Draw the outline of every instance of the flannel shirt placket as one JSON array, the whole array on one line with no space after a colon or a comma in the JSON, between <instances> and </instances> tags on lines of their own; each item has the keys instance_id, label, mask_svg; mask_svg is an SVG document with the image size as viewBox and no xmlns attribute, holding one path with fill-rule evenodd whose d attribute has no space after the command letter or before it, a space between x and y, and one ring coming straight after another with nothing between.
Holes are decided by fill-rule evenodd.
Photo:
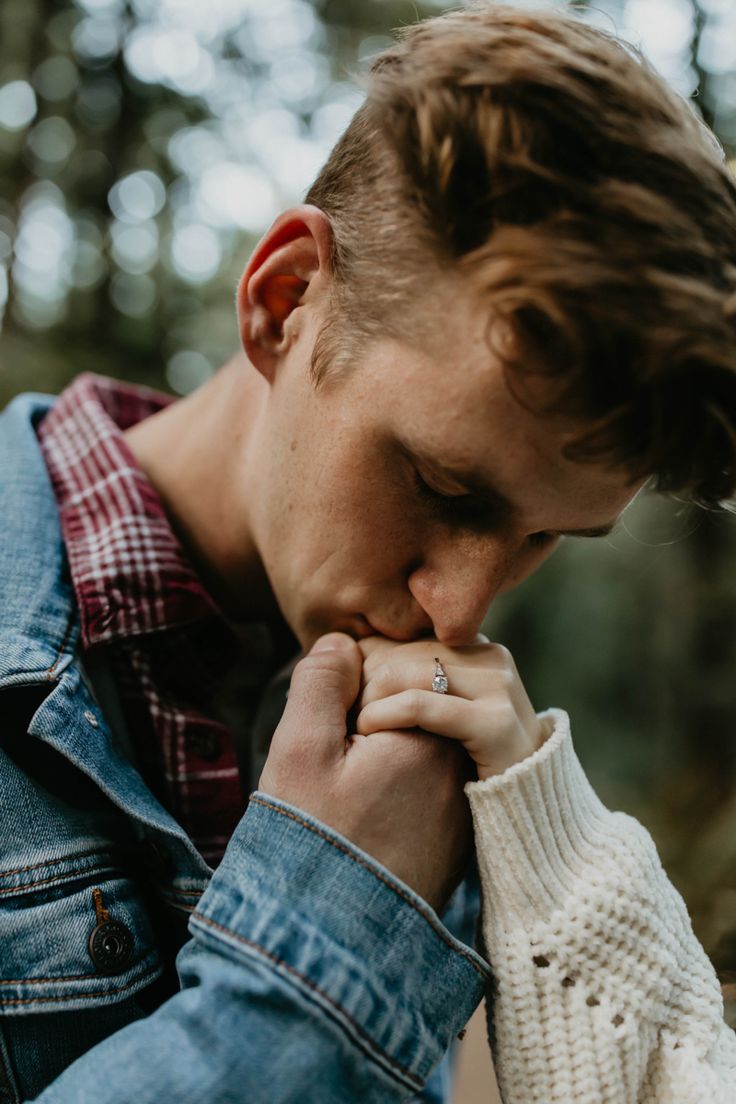
<instances>
[{"instance_id":1,"label":"flannel shirt placket","mask_svg":"<svg viewBox=\"0 0 736 1104\"><path fill-rule=\"evenodd\" d=\"M171 400L146 388L130 386L87 374L79 377L61 396L39 427L39 439L57 499L72 582L78 603L83 651L103 648L116 681L125 720L147 783L187 831L205 859L215 866L245 808L232 734L210 711L227 656L235 654L232 635L215 603L198 578L172 528L160 498L137 463L123 435L128 427L162 409Z\"/></svg>"}]
</instances>

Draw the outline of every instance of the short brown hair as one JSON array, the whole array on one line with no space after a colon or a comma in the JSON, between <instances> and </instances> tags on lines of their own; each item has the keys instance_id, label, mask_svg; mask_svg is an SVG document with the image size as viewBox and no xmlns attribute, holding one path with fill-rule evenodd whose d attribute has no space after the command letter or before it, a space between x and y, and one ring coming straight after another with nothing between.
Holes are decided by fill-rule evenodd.
<instances>
[{"instance_id":1,"label":"short brown hair","mask_svg":"<svg viewBox=\"0 0 736 1104\"><path fill-rule=\"evenodd\" d=\"M553 410L579 417L582 429L568 449L570 457L619 465L635 479L654 475L657 489L686 493L705 506L720 504L736 492L736 186L718 142L687 102L674 92L635 48L565 12L524 10L491 3L478 3L401 30L396 44L377 57L371 68L365 100L305 198L327 212L334 230L332 311L315 350L315 375L360 356L374 335L411 336L411 325L419 327L429 272L464 274L487 298L491 317L512 327L515 372L545 371L559 381Z\"/></svg>"}]
</instances>

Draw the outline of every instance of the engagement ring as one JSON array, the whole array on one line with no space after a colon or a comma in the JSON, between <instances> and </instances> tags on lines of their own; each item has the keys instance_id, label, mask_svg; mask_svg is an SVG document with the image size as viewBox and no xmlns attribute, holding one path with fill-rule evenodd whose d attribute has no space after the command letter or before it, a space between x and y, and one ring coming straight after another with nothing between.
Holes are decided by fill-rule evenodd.
<instances>
[{"instance_id":1,"label":"engagement ring","mask_svg":"<svg viewBox=\"0 0 736 1104\"><path fill-rule=\"evenodd\" d=\"M432 691L437 693L444 694L448 692L448 680L439 658L435 657L435 669L434 676L432 680Z\"/></svg>"}]
</instances>

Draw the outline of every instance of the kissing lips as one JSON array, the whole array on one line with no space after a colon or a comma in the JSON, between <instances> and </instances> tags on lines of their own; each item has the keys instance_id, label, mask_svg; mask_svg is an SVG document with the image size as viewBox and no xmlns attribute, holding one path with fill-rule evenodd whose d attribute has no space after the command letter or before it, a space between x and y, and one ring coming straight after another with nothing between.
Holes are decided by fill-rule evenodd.
<instances>
[{"instance_id":1,"label":"kissing lips","mask_svg":"<svg viewBox=\"0 0 736 1104\"><path fill-rule=\"evenodd\" d=\"M365 628L357 639L362 639L365 637L379 635L399 643L411 642L429 634L428 633L414 630L399 630L393 627L390 630L370 621L362 615L358 615L360 621Z\"/></svg>"}]
</instances>

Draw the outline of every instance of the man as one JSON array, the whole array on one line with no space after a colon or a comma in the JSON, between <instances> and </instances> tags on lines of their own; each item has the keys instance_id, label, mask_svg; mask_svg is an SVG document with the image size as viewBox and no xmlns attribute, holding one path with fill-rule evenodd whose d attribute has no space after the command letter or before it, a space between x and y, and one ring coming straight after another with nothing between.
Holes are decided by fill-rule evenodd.
<instances>
[{"instance_id":1,"label":"man","mask_svg":"<svg viewBox=\"0 0 736 1104\"><path fill-rule=\"evenodd\" d=\"M200 391L179 403L84 376L55 403L30 396L15 401L0 422L3 736L0 784L4 809L2 1091L8 1100L109 1100L385 1101L416 1098L484 992L490 967L437 918L468 865L470 759L447 737L462 714L467 735L493 728L498 778L536 754L545 739L507 654L477 636L494 595L521 582L550 554L561 534L602 535L648 477L711 505L734 493L736 189L713 142L683 103L630 50L568 18L483 5L413 28L376 63L369 95L303 204L284 213L257 246L237 291L243 351ZM483 690L465 700L429 689L448 665L483 673ZM278 716L262 686L302 649L268 758L264 758ZM371 725L369 710L408 693L403 721Z\"/></svg>"}]
</instances>

